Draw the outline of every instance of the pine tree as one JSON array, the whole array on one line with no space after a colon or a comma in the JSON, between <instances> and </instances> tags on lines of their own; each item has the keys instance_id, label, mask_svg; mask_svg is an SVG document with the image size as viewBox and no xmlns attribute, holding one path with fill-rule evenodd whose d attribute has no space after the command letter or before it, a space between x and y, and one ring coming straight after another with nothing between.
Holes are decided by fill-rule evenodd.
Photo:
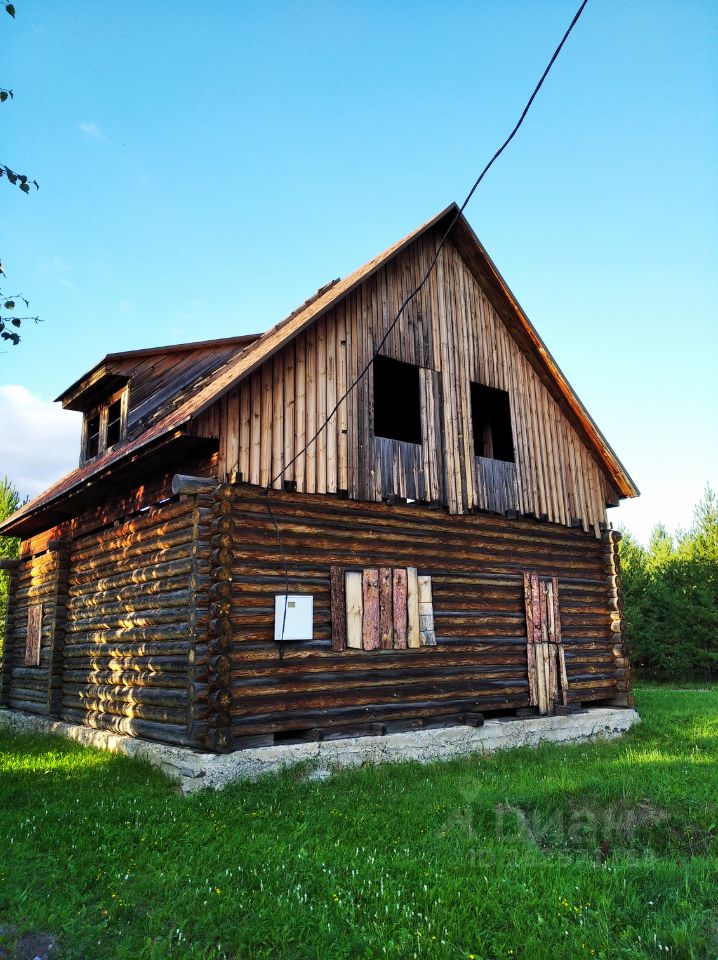
<instances>
[{"instance_id":1,"label":"pine tree","mask_svg":"<svg viewBox=\"0 0 718 960\"><path fill-rule=\"evenodd\" d=\"M693 523L689 531L679 531L674 539L661 524L655 527L646 550L628 532L620 543L624 601L632 662L639 673L660 678L698 678L710 680L718 676L718 499L709 485L700 503L696 506Z\"/></svg>"},{"instance_id":2,"label":"pine tree","mask_svg":"<svg viewBox=\"0 0 718 960\"><path fill-rule=\"evenodd\" d=\"M3 520L17 510L21 505L21 498L17 491L5 476L0 482L0 520ZM0 570L0 660L4 645L5 619L7 603L8 576L6 571ZM17 558L19 551L19 545L20 541L16 538L0 536L0 558Z\"/></svg>"}]
</instances>

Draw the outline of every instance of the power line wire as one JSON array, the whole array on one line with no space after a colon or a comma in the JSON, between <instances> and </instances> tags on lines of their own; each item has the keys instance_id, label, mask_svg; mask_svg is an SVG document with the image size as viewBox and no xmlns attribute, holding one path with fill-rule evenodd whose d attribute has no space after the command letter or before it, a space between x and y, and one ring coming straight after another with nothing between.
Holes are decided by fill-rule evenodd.
<instances>
[{"instance_id":1,"label":"power line wire","mask_svg":"<svg viewBox=\"0 0 718 960\"><path fill-rule=\"evenodd\" d=\"M424 287L435 267L442 249L456 222L460 218L476 190L493 164L512 141L522 124L531 106L567 39L581 15L589 0L583 0L532 93L512 131L482 170L442 237L435 254L423 278L413 291L406 297L393 320L367 363L336 403L321 425L306 443L283 467L268 483L265 489L265 495L296 461L302 455L308 450L326 428L342 404L364 377L391 334L407 306Z\"/></svg>"},{"instance_id":2,"label":"power line wire","mask_svg":"<svg viewBox=\"0 0 718 960\"><path fill-rule=\"evenodd\" d=\"M285 573L285 592L284 615L280 644L280 657L283 642L289 581L287 565L278 525L269 501L269 495L274 485L286 472L315 442L329 424L339 408L365 376L385 344L406 308L424 287L435 267L442 249L453 228L472 198L478 187L494 163L509 145L519 130L537 95L588 2L583 0L560 41L542 74L513 129L485 166L473 184L462 204L458 209L441 239L432 260L421 281L402 303L395 317L364 367L337 401L323 422L307 442L282 468L276 475L269 480L263 492L279 545Z\"/></svg>"}]
</instances>

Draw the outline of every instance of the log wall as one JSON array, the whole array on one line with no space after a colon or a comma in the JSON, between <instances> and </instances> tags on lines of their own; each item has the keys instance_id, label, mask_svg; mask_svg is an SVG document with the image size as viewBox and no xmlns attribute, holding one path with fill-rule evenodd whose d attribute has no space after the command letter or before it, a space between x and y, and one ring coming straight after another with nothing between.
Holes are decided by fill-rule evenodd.
<instances>
[{"instance_id":1,"label":"log wall","mask_svg":"<svg viewBox=\"0 0 718 960\"><path fill-rule=\"evenodd\" d=\"M59 644L62 640L61 620L64 610L65 570L60 551L46 550L40 554L22 559L12 573L9 592L3 669L2 702L13 708L45 715L51 713L51 681L56 671L55 642L56 624ZM42 615L40 629L40 660L38 666L28 666L25 662L29 609L38 604L42 604Z\"/></svg>"},{"instance_id":2,"label":"log wall","mask_svg":"<svg viewBox=\"0 0 718 960\"><path fill-rule=\"evenodd\" d=\"M406 309L381 352L390 357L420 366L422 437L421 446L373 436L373 376L370 370L306 453L299 453L368 362L403 301L423 276L436 250L437 235L428 233L376 273L202 414L195 427L199 435L220 438L219 476L224 479L238 473L245 482L266 486L281 473L273 486L279 490L287 480L296 484L296 490L312 493L347 491L352 499L378 502L389 496L441 502L454 514L475 510L512 510L569 526L576 520L599 536L607 504L618 503L618 495L566 409L559 404L514 339L456 249L448 242L427 285ZM470 388L472 381L509 392L516 465L474 457Z\"/></svg>"},{"instance_id":3,"label":"log wall","mask_svg":"<svg viewBox=\"0 0 718 960\"><path fill-rule=\"evenodd\" d=\"M274 597L285 589L279 545L261 490L238 484L225 498L226 531L231 531L231 580L224 595L231 600L226 612L231 623L232 727L235 738L313 728L340 729L359 723L422 720L464 712L515 709L529 706L526 622L524 608L523 571L532 571L547 577L558 577L561 626L568 675L570 703L608 700L626 691L626 679L615 655L611 622L615 612L607 576L607 545L581 530L527 520L511 520L489 515L455 516L416 505L371 504L286 493L271 493L271 501L289 571L291 593L310 593L314 599L314 637L312 642L286 646L282 660L274 640ZM409 567L432 579L436 645L406 650L332 650L331 593L332 568Z\"/></svg>"},{"instance_id":4,"label":"log wall","mask_svg":"<svg viewBox=\"0 0 718 960\"><path fill-rule=\"evenodd\" d=\"M392 728L440 723L477 712L512 711L530 706L523 574L557 577L561 634L566 665L569 703L630 703L630 679L625 649L615 535L599 540L584 531L528 519L508 519L490 514L458 515L416 504L378 504L287 492L270 494L279 540L262 489L246 484L209 486L66 542L36 538L45 549L18 561L12 572L6 660L0 691L3 702L15 708L153 740L216 750L310 735L318 729L334 736L377 724ZM331 583L346 572L390 568L431 582L435 645L337 649L333 630ZM287 562L290 593L311 593L314 601L313 640L285 646L282 659L274 639L274 598L285 591L283 559ZM28 607L43 603L40 666L24 664Z\"/></svg>"},{"instance_id":5,"label":"log wall","mask_svg":"<svg viewBox=\"0 0 718 960\"><path fill-rule=\"evenodd\" d=\"M207 573L207 562L197 556L197 541L208 529L208 517L197 497L155 508L118 525L74 539L70 552L67 616L62 678L61 717L66 720L168 742L193 743L200 731L192 725L202 721L200 704L193 705L192 724L188 723L190 649L194 671L202 657L197 640L199 618L194 597Z\"/></svg>"}]
</instances>

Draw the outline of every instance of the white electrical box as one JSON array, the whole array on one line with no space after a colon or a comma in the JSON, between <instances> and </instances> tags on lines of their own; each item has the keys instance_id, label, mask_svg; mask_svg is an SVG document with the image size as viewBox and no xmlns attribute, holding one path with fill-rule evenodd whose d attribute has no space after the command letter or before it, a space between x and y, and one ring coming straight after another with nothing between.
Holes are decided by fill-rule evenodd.
<instances>
[{"instance_id":1,"label":"white electrical box","mask_svg":"<svg viewBox=\"0 0 718 960\"><path fill-rule=\"evenodd\" d=\"M276 642L285 641L304 641L313 639L313 595L281 594L275 596L275 633L274 638ZM286 602L286 619L285 616L285 600Z\"/></svg>"}]
</instances>

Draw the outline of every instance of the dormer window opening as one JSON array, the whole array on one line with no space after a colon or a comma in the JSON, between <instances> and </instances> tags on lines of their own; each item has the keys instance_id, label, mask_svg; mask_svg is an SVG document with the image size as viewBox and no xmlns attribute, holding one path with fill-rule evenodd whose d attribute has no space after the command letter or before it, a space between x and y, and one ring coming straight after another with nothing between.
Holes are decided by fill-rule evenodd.
<instances>
[{"instance_id":1,"label":"dormer window opening","mask_svg":"<svg viewBox=\"0 0 718 960\"><path fill-rule=\"evenodd\" d=\"M100 429L101 417L99 412L88 418L87 424L86 459L90 459L99 453L100 437Z\"/></svg>"},{"instance_id":2,"label":"dormer window opening","mask_svg":"<svg viewBox=\"0 0 718 960\"><path fill-rule=\"evenodd\" d=\"M117 444L124 438L126 431L126 422L127 414L126 410L128 393L126 388L110 397L103 403L86 413L84 423L84 439L82 447L82 461L86 462L103 453Z\"/></svg>"},{"instance_id":3,"label":"dormer window opening","mask_svg":"<svg viewBox=\"0 0 718 960\"><path fill-rule=\"evenodd\" d=\"M118 398L108 408L106 445L108 448L113 446L121 439L122 407L122 399Z\"/></svg>"}]
</instances>

